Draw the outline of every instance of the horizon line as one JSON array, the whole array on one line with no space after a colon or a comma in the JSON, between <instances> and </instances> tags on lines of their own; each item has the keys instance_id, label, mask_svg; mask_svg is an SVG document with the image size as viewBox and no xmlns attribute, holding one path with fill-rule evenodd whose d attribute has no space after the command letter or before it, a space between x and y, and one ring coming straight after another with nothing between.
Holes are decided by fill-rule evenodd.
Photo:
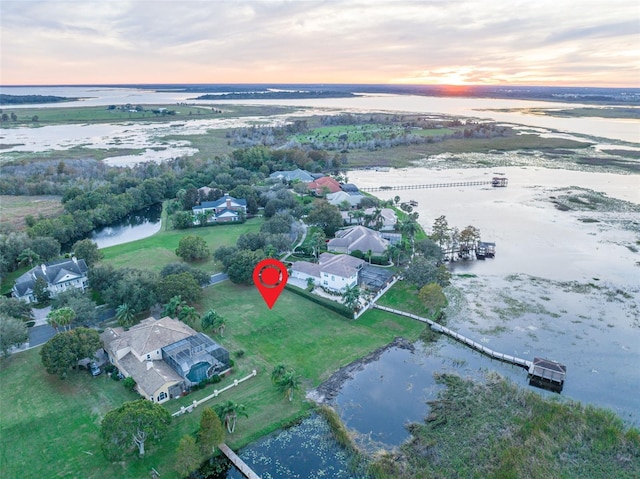
<instances>
[{"instance_id":1,"label":"horizon line","mask_svg":"<svg viewBox=\"0 0 640 479\"><path fill-rule=\"evenodd\" d=\"M193 82L195 83L183 82L156 83L150 82L135 82L131 83L70 83L40 84L0 84L0 88L31 87L119 87L142 86L175 86L196 85L200 86L217 85L284 85L301 86L306 85L321 86L325 85L330 86L369 86L397 88L408 87L418 87L443 88L461 90L472 88L556 88L575 89L579 88L584 89L635 89L640 90L640 86L592 86L570 85L544 84L512 84L508 83L492 84L451 84L429 83L345 83L313 82L297 83L275 82L220 82L216 83L206 82Z\"/></svg>"}]
</instances>

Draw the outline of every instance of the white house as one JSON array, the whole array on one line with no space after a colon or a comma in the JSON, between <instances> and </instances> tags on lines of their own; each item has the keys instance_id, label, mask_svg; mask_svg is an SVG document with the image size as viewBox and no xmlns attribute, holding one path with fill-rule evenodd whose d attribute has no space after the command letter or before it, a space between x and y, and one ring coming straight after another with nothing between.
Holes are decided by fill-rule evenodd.
<instances>
[{"instance_id":1,"label":"white house","mask_svg":"<svg viewBox=\"0 0 640 479\"><path fill-rule=\"evenodd\" d=\"M29 303L37 301L34 294L36 281L39 279L46 281L47 288L50 297L54 297L61 292L71 289L78 289L84 292L88 287L88 268L84 259L73 258L59 260L42 264L33 268L19 277L16 281L12 289L12 295L17 298Z\"/></svg>"},{"instance_id":2,"label":"white house","mask_svg":"<svg viewBox=\"0 0 640 479\"><path fill-rule=\"evenodd\" d=\"M358 276L359 272L366 263L365 261L348 255L337 255L329 253L322 253L317 264L301 261L295 262L292 266L291 277L305 281L311 278L315 285L321 286L330 290L341 292L350 287L355 287L358 283Z\"/></svg>"}]
</instances>

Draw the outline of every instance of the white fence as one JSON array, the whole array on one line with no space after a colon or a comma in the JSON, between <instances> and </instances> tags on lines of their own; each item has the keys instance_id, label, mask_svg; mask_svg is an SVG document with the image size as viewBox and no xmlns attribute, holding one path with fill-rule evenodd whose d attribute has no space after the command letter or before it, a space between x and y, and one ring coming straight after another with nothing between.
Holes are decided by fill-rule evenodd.
<instances>
[{"instance_id":1,"label":"white fence","mask_svg":"<svg viewBox=\"0 0 640 479\"><path fill-rule=\"evenodd\" d=\"M232 388L237 386L241 383L257 375L257 371L253 369L252 373L243 378L234 380L233 383L220 390L216 389L214 391L212 394L200 400L194 400L190 405L186 406L181 406L180 410L179 410L172 414L173 417L176 417L188 412L190 413L197 407L201 404L209 400L218 396L222 393Z\"/></svg>"}]
</instances>

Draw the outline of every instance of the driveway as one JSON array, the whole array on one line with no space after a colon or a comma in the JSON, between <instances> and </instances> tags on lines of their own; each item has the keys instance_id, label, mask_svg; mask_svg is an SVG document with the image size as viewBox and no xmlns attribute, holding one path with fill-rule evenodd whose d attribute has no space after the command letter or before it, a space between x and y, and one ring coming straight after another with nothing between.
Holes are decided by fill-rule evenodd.
<instances>
[{"instance_id":1,"label":"driveway","mask_svg":"<svg viewBox=\"0 0 640 479\"><path fill-rule=\"evenodd\" d=\"M228 275L225 273L216 273L218 274L211 275L209 285L213 285L227 280L229 279Z\"/></svg>"}]
</instances>

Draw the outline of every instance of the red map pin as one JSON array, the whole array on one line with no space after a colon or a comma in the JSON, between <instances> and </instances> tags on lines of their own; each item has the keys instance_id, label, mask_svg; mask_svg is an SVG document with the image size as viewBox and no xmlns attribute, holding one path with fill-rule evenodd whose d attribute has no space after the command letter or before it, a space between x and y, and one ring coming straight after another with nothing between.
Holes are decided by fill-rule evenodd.
<instances>
[{"instance_id":1,"label":"red map pin","mask_svg":"<svg viewBox=\"0 0 640 479\"><path fill-rule=\"evenodd\" d=\"M277 300L288 280L288 274L286 266L278 260L272 258L268 258L258 263L254 269L253 274L253 279L256 286L270 310Z\"/></svg>"}]
</instances>

